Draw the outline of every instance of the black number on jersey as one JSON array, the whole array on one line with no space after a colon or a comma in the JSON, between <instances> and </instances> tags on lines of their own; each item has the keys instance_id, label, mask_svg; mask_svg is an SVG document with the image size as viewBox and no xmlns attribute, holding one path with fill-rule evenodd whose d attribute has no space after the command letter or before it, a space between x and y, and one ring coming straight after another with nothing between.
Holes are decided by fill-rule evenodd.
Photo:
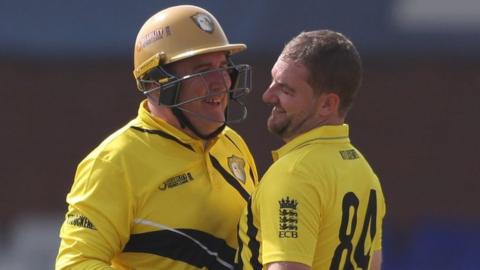
<instances>
[{"instance_id":1,"label":"black number on jersey","mask_svg":"<svg viewBox=\"0 0 480 270\"><path fill-rule=\"evenodd\" d=\"M352 253L354 248L352 241L356 229L357 217L357 212L359 204L359 201L356 195L352 192L347 192L344 197L342 204L342 219L339 232L339 238L340 242L336 249L330 266L330 270L335 270L339 269L348 270L354 269L352 262ZM367 235L370 237L370 243L372 243L375 236L376 230L377 200L376 191L372 189L370 193L366 212L364 222L359 240L354 252L353 258L358 267L362 269L367 269L369 265L371 246L369 246L367 252L365 254L365 242ZM340 266L342 255L346 251L345 263L343 267ZM350 215L351 208L353 208L353 216ZM348 232L348 227L351 230Z\"/></svg>"}]
</instances>

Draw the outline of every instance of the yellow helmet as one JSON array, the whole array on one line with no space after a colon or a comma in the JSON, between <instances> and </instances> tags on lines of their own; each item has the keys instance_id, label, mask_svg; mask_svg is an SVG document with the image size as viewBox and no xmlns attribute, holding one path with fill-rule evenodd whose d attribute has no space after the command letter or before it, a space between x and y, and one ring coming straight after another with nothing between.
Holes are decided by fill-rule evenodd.
<instances>
[{"instance_id":1,"label":"yellow helmet","mask_svg":"<svg viewBox=\"0 0 480 270\"><path fill-rule=\"evenodd\" d=\"M148 19L141 28L136 38L134 54L134 68L133 73L137 82L149 71L153 68L181 60L193 56L213 52L223 51L233 54L245 50L246 44L230 44L222 28L214 16L204 9L190 5L181 5L168 8L157 13Z\"/></svg>"},{"instance_id":2,"label":"yellow helmet","mask_svg":"<svg viewBox=\"0 0 480 270\"><path fill-rule=\"evenodd\" d=\"M157 13L147 20L141 28L136 39L134 54L134 67L133 74L137 82L138 89L151 100L162 106L169 107L183 128L187 127L199 137L205 139L213 138L222 131L226 124L239 122L245 119L247 115L247 108L242 99L251 91L251 67L247 65L235 65L228 56L247 49L245 44L230 44L218 21L207 10L191 5L182 5L168 8ZM185 114L210 121L220 122L216 119L211 119L200 112L189 111L184 105L204 99L219 93L217 92L211 93L186 100L179 100L179 94L182 89L183 82L197 78L203 78L211 72L217 72L229 74L231 81L230 88L225 90L229 98L229 103L225 110L225 118L222 125L215 131L209 134L201 134ZM191 57L212 52L225 52L228 60L228 66L178 77L176 74L169 73L165 65ZM156 92L161 95L150 95Z\"/></svg>"}]
</instances>

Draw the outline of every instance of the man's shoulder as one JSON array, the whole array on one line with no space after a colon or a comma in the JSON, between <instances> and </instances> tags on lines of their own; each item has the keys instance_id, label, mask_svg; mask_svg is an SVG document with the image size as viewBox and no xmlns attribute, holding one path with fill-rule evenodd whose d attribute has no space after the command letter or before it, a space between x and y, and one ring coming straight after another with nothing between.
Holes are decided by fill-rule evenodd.
<instances>
[{"instance_id":1,"label":"man's shoulder","mask_svg":"<svg viewBox=\"0 0 480 270\"><path fill-rule=\"evenodd\" d=\"M121 153L134 145L131 143L137 141L132 139L132 131L131 127L134 125L133 120L128 123L122 127L118 129L109 135L96 147L91 151L87 158L95 158L115 155Z\"/></svg>"},{"instance_id":2,"label":"man's shoulder","mask_svg":"<svg viewBox=\"0 0 480 270\"><path fill-rule=\"evenodd\" d=\"M268 170L270 174L276 177L291 175L295 175L295 177L302 177L309 178L313 175L320 176L335 166L336 159L338 159L335 153L339 153L326 148L324 145L318 144L319 145L312 144L314 145L305 145L304 147L296 149L287 153L273 163Z\"/></svg>"},{"instance_id":3,"label":"man's shoulder","mask_svg":"<svg viewBox=\"0 0 480 270\"><path fill-rule=\"evenodd\" d=\"M307 144L309 145L304 145L292 150L283 156L279 161L282 161L282 163L296 165L307 164L312 163L319 164L319 162L326 162L330 160L335 153L335 150L329 149L322 144Z\"/></svg>"}]
</instances>

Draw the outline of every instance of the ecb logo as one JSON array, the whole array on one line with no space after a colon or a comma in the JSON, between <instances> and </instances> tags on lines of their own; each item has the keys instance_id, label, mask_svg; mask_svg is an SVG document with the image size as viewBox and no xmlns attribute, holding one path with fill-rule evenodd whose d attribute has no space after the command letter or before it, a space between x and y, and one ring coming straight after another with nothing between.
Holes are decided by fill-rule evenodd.
<instances>
[{"instance_id":1,"label":"ecb logo","mask_svg":"<svg viewBox=\"0 0 480 270\"><path fill-rule=\"evenodd\" d=\"M277 202L279 202L279 238L298 238L298 211L297 213L298 207L298 201L295 199L288 196L285 198L283 198Z\"/></svg>"},{"instance_id":2,"label":"ecb logo","mask_svg":"<svg viewBox=\"0 0 480 270\"><path fill-rule=\"evenodd\" d=\"M295 231L279 231L279 237L282 238L296 238L298 237L298 233Z\"/></svg>"}]
</instances>

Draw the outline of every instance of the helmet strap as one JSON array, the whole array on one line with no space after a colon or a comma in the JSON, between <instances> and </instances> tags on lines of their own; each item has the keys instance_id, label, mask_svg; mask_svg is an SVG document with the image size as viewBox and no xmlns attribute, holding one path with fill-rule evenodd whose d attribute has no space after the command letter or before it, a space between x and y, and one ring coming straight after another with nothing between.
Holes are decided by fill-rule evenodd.
<instances>
[{"instance_id":1,"label":"helmet strap","mask_svg":"<svg viewBox=\"0 0 480 270\"><path fill-rule=\"evenodd\" d=\"M211 133L205 135L205 134L200 133L188 119L182 111L177 107L175 107L171 108L171 110L179 122L182 128L188 127L194 134L200 138L205 140L209 140L215 137L220 133L222 132L226 125L225 123L221 126Z\"/></svg>"}]
</instances>

